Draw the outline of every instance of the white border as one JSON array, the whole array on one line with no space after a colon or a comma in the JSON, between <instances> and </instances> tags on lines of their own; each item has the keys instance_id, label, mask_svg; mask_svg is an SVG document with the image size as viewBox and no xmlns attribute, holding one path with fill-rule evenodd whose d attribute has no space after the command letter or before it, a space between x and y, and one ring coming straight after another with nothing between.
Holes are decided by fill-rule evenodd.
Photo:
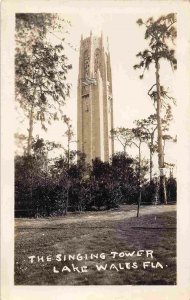
<instances>
[{"instance_id":1,"label":"white border","mask_svg":"<svg viewBox=\"0 0 190 300\"><path fill-rule=\"evenodd\" d=\"M190 103L189 99L190 93L190 37L189 33L190 23L190 4L186 1L104 1L23 1L13 1L3 1L2 6L2 16L1 20L2 24L1 41L2 48L1 55L1 89L2 93L1 104L1 142L1 204L1 236L2 240L1 249L1 280L2 294L1 296L3 300L38 299L54 300L63 299L113 299L117 300L124 299L155 299L190 300L190 245L189 241L190 233L190 174L189 170L190 164L189 154L190 144L189 136L190 126L189 120L190 114ZM178 233L177 253L178 259L177 286L86 286L82 287L44 286L14 286L13 275L14 259L13 255L14 251L14 174L13 153L14 111L14 16L15 12L56 12L63 13L68 11L72 12L83 9L87 11L96 6L101 6L101 9L112 12L127 10L127 12L138 12L149 11L151 16L152 12L176 11L178 15L178 79L176 85L178 96L178 106L179 110L178 119L178 209L178 217L177 221Z\"/></svg>"}]
</instances>

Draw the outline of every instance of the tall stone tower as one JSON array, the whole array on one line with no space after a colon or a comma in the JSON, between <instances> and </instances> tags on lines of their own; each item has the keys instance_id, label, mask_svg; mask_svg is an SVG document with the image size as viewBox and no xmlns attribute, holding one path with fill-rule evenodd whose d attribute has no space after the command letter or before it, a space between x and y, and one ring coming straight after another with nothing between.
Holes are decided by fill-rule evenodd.
<instances>
[{"instance_id":1,"label":"tall stone tower","mask_svg":"<svg viewBox=\"0 0 190 300\"><path fill-rule=\"evenodd\" d=\"M86 161L90 163L93 158L99 157L103 161L108 161L110 156L114 151L114 142L110 131L113 129L113 109L112 86L111 66L110 61L110 55L108 47L105 50L103 43L103 36L99 37L93 36L91 32L89 37L85 38L81 37L80 48L79 67L78 86L77 121L77 130L78 150L86 154Z\"/></svg>"}]
</instances>

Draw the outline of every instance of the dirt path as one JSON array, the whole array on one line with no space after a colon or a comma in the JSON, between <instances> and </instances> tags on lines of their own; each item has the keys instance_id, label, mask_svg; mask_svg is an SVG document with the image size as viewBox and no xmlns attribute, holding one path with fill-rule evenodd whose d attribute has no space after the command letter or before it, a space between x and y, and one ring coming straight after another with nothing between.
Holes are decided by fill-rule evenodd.
<instances>
[{"instance_id":1,"label":"dirt path","mask_svg":"<svg viewBox=\"0 0 190 300\"><path fill-rule=\"evenodd\" d=\"M54 226L62 224L67 224L84 222L88 221L97 222L107 221L111 220L112 221L116 221L128 219L136 216L136 211L137 209L135 205L127 206L122 205L119 209L115 210L104 211L98 212L87 212L79 214L68 214L67 216L61 217L42 218L34 219L30 219L20 218L15 220L15 224L16 228L25 227L30 227L31 225L35 227L42 226L47 226L52 223ZM157 214L165 212L171 212L176 210L176 206L172 205L168 206L161 205L159 206L142 206L140 212L140 216L151 214Z\"/></svg>"}]
</instances>

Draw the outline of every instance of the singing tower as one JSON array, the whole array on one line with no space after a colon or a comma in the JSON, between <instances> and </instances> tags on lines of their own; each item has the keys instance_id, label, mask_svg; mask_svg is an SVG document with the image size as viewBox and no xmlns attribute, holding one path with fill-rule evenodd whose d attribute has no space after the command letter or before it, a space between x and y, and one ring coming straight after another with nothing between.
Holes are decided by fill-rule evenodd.
<instances>
[{"instance_id":1,"label":"singing tower","mask_svg":"<svg viewBox=\"0 0 190 300\"><path fill-rule=\"evenodd\" d=\"M99 37L93 36L91 32L89 37L84 39L81 35L80 48L79 65L77 111L77 146L78 150L86 154L86 160L90 163L92 159L99 158L103 161L108 161L110 156L114 153L114 142L111 133L111 129L113 129L113 108L112 85L112 81L110 55L108 45L108 39L106 50L103 43L103 34Z\"/></svg>"}]
</instances>

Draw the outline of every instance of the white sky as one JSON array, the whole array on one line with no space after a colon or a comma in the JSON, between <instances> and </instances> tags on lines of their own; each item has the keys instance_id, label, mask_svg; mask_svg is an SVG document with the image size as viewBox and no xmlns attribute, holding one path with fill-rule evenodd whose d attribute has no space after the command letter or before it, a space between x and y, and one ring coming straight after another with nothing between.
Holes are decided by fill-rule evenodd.
<instances>
[{"instance_id":1,"label":"white sky","mask_svg":"<svg viewBox=\"0 0 190 300\"><path fill-rule=\"evenodd\" d=\"M100 35L102 30L105 39L109 37L109 46L111 58L113 92L114 110L114 127L122 126L126 127L130 127L134 126L133 121L140 118L146 118L151 114L155 113L153 105L147 93L148 90L155 82L154 66L150 70L146 72L143 80L139 79L140 71L133 69L133 65L139 62L137 57L136 59L136 54L147 47L147 41L144 40L144 27L140 27L135 23L139 17L145 20L151 16L156 18L162 14L160 13L155 14L151 13L147 14L132 12L120 9L110 12L99 7L78 10L73 8L71 14L62 14L61 16L71 21L72 25L67 36L67 41L71 43L74 47L79 48L81 35L82 33L84 38L89 36L91 29L93 34ZM69 60L73 67L69 74L68 81L72 83L71 95L65 106L65 113L71 118L75 134L77 127L77 89L78 67L79 52L72 49L66 46L66 52ZM38 134L46 139L54 140L63 144L64 140L63 134L66 129L64 125L59 122L55 122L49 128L47 133L42 132L36 123L34 133ZM161 66L161 84L166 87L170 87L171 95L175 97L174 84L176 79L176 75L171 69L169 63L163 62ZM166 145L166 161L175 163L176 155L176 146L171 142ZM120 145L115 142L115 147L117 151L121 150ZM175 122L171 129L171 133L175 133ZM144 148L144 155L148 154L147 149ZM76 144L72 143L72 148L76 148ZM175 116L176 107L173 110ZM21 126L23 131L23 123Z\"/></svg>"}]
</instances>

